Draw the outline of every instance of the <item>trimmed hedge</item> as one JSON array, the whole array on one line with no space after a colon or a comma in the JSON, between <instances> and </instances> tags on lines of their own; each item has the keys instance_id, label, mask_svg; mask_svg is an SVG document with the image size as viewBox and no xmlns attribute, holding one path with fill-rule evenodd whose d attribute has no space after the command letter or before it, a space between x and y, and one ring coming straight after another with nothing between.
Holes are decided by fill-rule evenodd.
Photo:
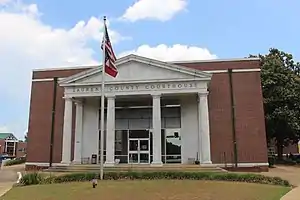
<instances>
[{"instance_id":1,"label":"trimmed hedge","mask_svg":"<svg viewBox=\"0 0 300 200\"><path fill-rule=\"evenodd\" d=\"M14 160L10 160L4 161L4 166L9 166L21 164L25 163L25 159L16 159Z\"/></svg>"},{"instance_id":2,"label":"trimmed hedge","mask_svg":"<svg viewBox=\"0 0 300 200\"><path fill-rule=\"evenodd\" d=\"M169 172L108 172L104 174L104 180L137 180L141 179L148 180L169 179L174 180L181 180L185 179L194 180L205 180L228 181L242 182L253 183L268 184L286 186L290 186L289 182L278 177L269 177L257 174L228 173L210 172L173 172L167 171ZM21 185L46 184L58 183L73 182L77 182L90 181L96 178L100 178L98 173L75 173L58 176L52 176L48 177L38 172L31 173L25 174L22 178L20 182Z\"/></svg>"}]
</instances>

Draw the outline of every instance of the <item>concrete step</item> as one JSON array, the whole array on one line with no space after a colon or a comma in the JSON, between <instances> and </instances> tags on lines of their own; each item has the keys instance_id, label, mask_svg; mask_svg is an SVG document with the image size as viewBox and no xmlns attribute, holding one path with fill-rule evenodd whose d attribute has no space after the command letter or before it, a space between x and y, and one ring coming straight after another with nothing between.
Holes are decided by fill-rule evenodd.
<instances>
[{"instance_id":1,"label":"concrete step","mask_svg":"<svg viewBox=\"0 0 300 200\"><path fill-rule=\"evenodd\" d=\"M104 171L107 172L113 172L117 171L118 172L139 171L178 171L197 172L224 172L224 170L220 168L216 167L201 167L196 165L186 166L173 166L169 165L160 167L152 167L148 165L149 166L120 166L108 167L104 167ZM45 171L52 172L99 172L100 170L100 166L98 165L72 165L68 166L54 166L50 168L45 170Z\"/></svg>"}]
</instances>

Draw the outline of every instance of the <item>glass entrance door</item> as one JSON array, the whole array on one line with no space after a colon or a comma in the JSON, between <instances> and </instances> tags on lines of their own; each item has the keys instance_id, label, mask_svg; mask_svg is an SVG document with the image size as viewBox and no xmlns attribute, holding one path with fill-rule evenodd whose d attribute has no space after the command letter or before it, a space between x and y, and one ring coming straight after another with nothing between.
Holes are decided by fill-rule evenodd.
<instances>
[{"instance_id":1,"label":"glass entrance door","mask_svg":"<svg viewBox=\"0 0 300 200\"><path fill-rule=\"evenodd\" d=\"M136 138L132 139L129 139L129 143L128 148L129 146L128 156L128 160L130 164L149 164L150 160L150 142L149 138Z\"/></svg>"}]
</instances>

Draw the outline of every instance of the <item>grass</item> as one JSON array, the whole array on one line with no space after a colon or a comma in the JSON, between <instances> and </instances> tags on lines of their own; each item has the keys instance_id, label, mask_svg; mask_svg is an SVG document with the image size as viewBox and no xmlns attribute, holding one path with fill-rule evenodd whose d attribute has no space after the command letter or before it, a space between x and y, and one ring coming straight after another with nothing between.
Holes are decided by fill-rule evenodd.
<instances>
[{"instance_id":1,"label":"grass","mask_svg":"<svg viewBox=\"0 0 300 200\"><path fill-rule=\"evenodd\" d=\"M81 182L72 183L28 186L24 187L15 187L0 199L1 200L71 200L94 199L117 200L129 200L133 199L152 200L164 200L162 199L177 200L193 199L202 200L278 200L291 189L287 187L259 184L255 184L232 182L207 181L185 180L138 180L134 181L130 180L124 180L122 181L101 181L95 189L92 188L92 184L88 182L79 183Z\"/></svg>"}]
</instances>

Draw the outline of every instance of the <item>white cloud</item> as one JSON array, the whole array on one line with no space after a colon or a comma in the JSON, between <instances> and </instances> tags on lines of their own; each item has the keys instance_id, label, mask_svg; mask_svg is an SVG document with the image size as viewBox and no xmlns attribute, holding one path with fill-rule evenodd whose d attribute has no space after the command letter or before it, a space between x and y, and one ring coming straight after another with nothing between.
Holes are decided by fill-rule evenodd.
<instances>
[{"instance_id":1,"label":"white cloud","mask_svg":"<svg viewBox=\"0 0 300 200\"><path fill-rule=\"evenodd\" d=\"M9 131L9 129L5 126L1 126L0 129L0 133L8 133Z\"/></svg>"},{"instance_id":2,"label":"white cloud","mask_svg":"<svg viewBox=\"0 0 300 200\"><path fill-rule=\"evenodd\" d=\"M5 5L11 1L12 0L0 0L0 5Z\"/></svg>"},{"instance_id":3,"label":"white cloud","mask_svg":"<svg viewBox=\"0 0 300 200\"><path fill-rule=\"evenodd\" d=\"M161 21L167 21L174 17L176 14L186 9L187 4L187 0L140 0L136 2L133 5L126 9L126 10L121 19L127 20L133 22L140 20L147 19L153 19Z\"/></svg>"},{"instance_id":4,"label":"white cloud","mask_svg":"<svg viewBox=\"0 0 300 200\"><path fill-rule=\"evenodd\" d=\"M164 44L160 44L160 45L152 47L148 45L143 45L139 46L136 50L127 51L120 54L119 57L122 57L129 54L134 54L146 57L160 60L165 61L172 61L193 60L200 60L215 59L218 57L217 56L211 53L208 49L194 46L190 46L178 44L176 44L172 46L168 46Z\"/></svg>"},{"instance_id":5,"label":"white cloud","mask_svg":"<svg viewBox=\"0 0 300 200\"><path fill-rule=\"evenodd\" d=\"M93 57L96 52L86 44L92 41L99 43L99 49L102 36L101 31L103 27L102 20L92 16L88 21L80 21L69 29L56 28L42 22L40 17L42 14L39 10L36 4L27 5L18 0L0 0L0 22L1 26L0 37L0 97L1 95L0 103L1 107L0 126L6 124L11 131L22 135L27 128L27 114L29 106L29 100L32 68L46 68L51 67L93 64L97 62ZM113 43L123 39L117 32L109 30L111 39ZM3 109L10 113L5 113L5 120L3 117ZM16 108L22 109L16 112Z\"/></svg>"}]
</instances>

